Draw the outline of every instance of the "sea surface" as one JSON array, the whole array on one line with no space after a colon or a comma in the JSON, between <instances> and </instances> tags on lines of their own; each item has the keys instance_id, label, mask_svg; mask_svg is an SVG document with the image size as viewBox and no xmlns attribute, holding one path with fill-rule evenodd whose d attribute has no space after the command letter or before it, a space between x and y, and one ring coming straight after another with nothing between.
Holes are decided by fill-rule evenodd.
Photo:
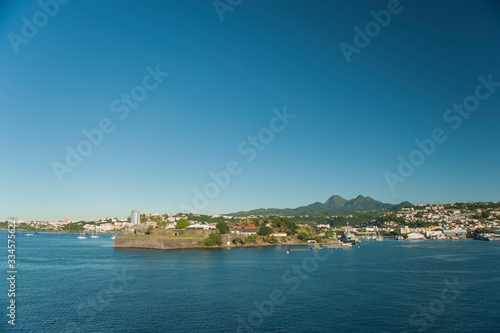
<instances>
[{"instance_id":1,"label":"sea surface","mask_svg":"<svg viewBox=\"0 0 500 333\"><path fill-rule=\"evenodd\" d=\"M109 234L96 239L78 240L74 234L41 234L31 238L25 237L18 230L16 241L16 326L7 324L8 282L4 277L0 283L3 302L0 331L5 332L405 332L500 332L500 242L462 241L366 241L349 249L344 249L287 253L288 247L272 247L229 249L205 249L170 251L113 249ZM7 231L0 233L1 248L4 253L2 277L7 275Z\"/></svg>"}]
</instances>

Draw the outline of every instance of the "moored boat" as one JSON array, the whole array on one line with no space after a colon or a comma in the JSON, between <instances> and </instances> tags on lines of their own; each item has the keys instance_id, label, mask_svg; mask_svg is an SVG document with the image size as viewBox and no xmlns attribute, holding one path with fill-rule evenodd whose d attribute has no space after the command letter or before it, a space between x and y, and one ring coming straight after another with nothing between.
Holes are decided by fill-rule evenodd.
<instances>
[{"instance_id":1,"label":"moored boat","mask_svg":"<svg viewBox=\"0 0 500 333\"><path fill-rule=\"evenodd\" d=\"M343 243L355 244L359 242L359 241L353 233L349 230L344 230L341 235L340 240Z\"/></svg>"}]
</instances>

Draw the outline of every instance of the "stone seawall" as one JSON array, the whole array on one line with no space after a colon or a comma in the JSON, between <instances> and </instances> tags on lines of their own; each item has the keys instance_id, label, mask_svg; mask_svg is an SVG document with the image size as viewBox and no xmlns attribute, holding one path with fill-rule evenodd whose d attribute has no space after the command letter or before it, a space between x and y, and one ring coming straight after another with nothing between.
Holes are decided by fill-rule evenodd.
<instances>
[{"instance_id":1,"label":"stone seawall","mask_svg":"<svg viewBox=\"0 0 500 333\"><path fill-rule=\"evenodd\" d=\"M277 244L263 243L262 242L247 244L240 244L236 245L231 243L234 236L227 235L223 235L223 245L219 247L207 247L198 243L204 239L198 238L191 239L187 238L177 238L163 239L147 238L119 237L114 240L114 248L130 248L147 249L170 250L190 249L197 248L236 248L259 247L279 246L308 245L312 245L294 240L286 243L281 242ZM227 245L228 240L231 245Z\"/></svg>"},{"instance_id":2,"label":"stone seawall","mask_svg":"<svg viewBox=\"0 0 500 333\"><path fill-rule=\"evenodd\" d=\"M196 235L203 235L207 237L212 233L215 231L211 230L189 229L155 229L150 233L153 235L177 236Z\"/></svg>"},{"instance_id":3,"label":"stone seawall","mask_svg":"<svg viewBox=\"0 0 500 333\"><path fill-rule=\"evenodd\" d=\"M198 238L191 239L187 238L163 239L130 238L125 238L119 237L114 240L113 248L131 248L154 249L166 250L177 249L202 248L205 246L198 243L204 239Z\"/></svg>"}]
</instances>

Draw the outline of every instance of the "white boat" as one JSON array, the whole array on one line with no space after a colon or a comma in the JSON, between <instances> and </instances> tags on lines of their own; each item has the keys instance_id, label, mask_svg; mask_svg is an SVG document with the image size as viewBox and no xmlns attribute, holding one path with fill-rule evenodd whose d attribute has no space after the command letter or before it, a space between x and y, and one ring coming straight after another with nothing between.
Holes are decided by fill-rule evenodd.
<instances>
[{"instance_id":1,"label":"white boat","mask_svg":"<svg viewBox=\"0 0 500 333\"><path fill-rule=\"evenodd\" d=\"M111 238L111 240L114 240L116 237L116 235L113 235Z\"/></svg>"},{"instance_id":2,"label":"white boat","mask_svg":"<svg viewBox=\"0 0 500 333\"><path fill-rule=\"evenodd\" d=\"M379 233L375 238L376 241L383 241L383 238Z\"/></svg>"},{"instance_id":3,"label":"white boat","mask_svg":"<svg viewBox=\"0 0 500 333\"><path fill-rule=\"evenodd\" d=\"M34 234L27 234L24 236L29 237L34 237Z\"/></svg>"},{"instance_id":4,"label":"white boat","mask_svg":"<svg viewBox=\"0 0 500 333\"><path fill-rule=\"evenodd\" d=\"M87 238L84 233L80 233L80 235L76 238L81 239L87 239Z\"/></svg>"},{"instance_id":5,"label":"white boat","mask_svg":"<svg viewBox=\"0 0 500 333\"><path fill-rule=\"evenodd\" d=\"M95 223L94 222L95 234L91 234L91 235L90 237L95 239L100 237L99 236L97 233L97 228Z\"/></svg>"}]
</instances>

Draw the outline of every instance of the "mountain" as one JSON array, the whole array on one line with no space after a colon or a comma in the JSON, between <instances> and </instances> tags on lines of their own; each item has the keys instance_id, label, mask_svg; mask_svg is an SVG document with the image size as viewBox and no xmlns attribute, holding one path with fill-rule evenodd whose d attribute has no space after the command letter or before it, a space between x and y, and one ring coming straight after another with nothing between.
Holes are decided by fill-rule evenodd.
<instances>
[{"instance_id":1,"label":"mountain","mask_svg":"<svg viewBox=\"0 0 500 333\"><path fill-rule=\"evenodd\" d=\"M366 197L360 195L355 198L348 200L338 195L333 195L324 203L318 202L305 206L301 206L296 208L274 209L275 208L267 209L262 208L248 211L244 211L228 214L234 216L263 215L284 215L288 216L299 215L306 215L325 216L342 215L367 211L380 211L384 210L395 211L404 207L413 206L412 204L406 201L396 204L383 203L383 202L375 200L368 196Z\"/></svg>"}]
</instances>

